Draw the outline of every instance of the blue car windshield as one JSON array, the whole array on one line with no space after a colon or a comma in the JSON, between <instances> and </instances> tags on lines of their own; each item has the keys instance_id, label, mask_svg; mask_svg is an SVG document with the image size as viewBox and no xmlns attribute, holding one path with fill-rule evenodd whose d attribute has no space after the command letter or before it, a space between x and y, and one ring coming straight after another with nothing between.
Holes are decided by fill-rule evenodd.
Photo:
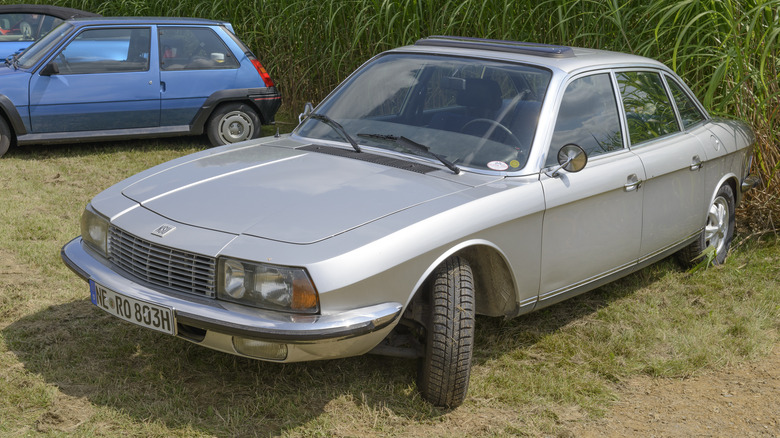
<instances>
[{"instance_id":1,"label":"blue car windshield","mask_svg":"<svg viewBox=\"0 0 780 438\"><path fill-rule=\"evenodd\" d=\"M435 56L420 54L391 53L374 59L350 77L315 110L316 114L302 123L296 131L297 135L308 139L343 143L345 137L327 123L322 122L324 116L342 126L344 131L362 147L378 148L415 156L444 158L460 168L481 171L515 172L525 167L533 140L542 102L552 75L548 69L523 64L452 56ZM409 140L424 147L411 147Z\"/></svg>"},{"instance_id":2,"label":"blue car windshield","mask_svg":"<svg viewBox=\"0 0 780 438\"><path fill-rule=\"evenodd\" d=\"M31 68L43 57L47 55L53 47L55 47L70 31L73 27L71 23L64 22L52 30L41 39L26 49L18 58L16 66L23 69Z\"/></svg>"}]
</instances>

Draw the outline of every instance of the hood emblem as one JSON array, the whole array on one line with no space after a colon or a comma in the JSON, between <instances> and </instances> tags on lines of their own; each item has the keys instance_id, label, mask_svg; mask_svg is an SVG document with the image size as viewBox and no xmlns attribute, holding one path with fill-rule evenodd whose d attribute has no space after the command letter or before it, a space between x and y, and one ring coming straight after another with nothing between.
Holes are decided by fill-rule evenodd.
<instances>
[{"instance_id":1,"label":"hood emblem","mask_svg":"<svg viewBox=\"0 0 780 438\"><path fill-rule=\"evenodd\" d=\"M176 229L176 227L168 224L163 224L155 229L151 234L155 236L162 237Z\"/></svg>"}]
</instances>

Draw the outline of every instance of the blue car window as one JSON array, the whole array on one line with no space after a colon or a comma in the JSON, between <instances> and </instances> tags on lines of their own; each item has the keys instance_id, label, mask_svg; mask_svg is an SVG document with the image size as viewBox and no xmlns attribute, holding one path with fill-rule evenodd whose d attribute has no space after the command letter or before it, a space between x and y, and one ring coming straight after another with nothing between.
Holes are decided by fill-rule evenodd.
<instances>
[{"instance_id":1,"label":"blue car window","mask_svg":"<svg viewBox=\"0 0 780 438\"><path fill-rule=\"evenodd\" d=\"M113 28L111 29L94 29L84 31L68 44L53 61L57 66L60 74L88 74L145 71L149 70L150 28Z\"/></svg>"},{"instance_id":2,"label":"blue car window","mask_svg":"<svg viewBox=\"0 0 780 438\"><path fill-rule=\"evenodd\" d=\"M223 41L212 29L203 27L161 27L159 32L160 52L160 66L162 70L193 70L216 69L233 69L239 67L239 62Z\"/></svg>"}]
</instances>

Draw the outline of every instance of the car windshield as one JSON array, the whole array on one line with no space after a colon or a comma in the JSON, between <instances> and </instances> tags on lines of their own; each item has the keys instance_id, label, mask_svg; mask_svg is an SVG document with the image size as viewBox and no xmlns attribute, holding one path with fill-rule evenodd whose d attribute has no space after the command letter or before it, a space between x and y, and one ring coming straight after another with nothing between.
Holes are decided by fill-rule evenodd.
<instances>
[{"instance_id":1,"label":"car windshield","mask_svg":"<svg viewBox=\"0 0 780 438\"><path fill-rule=\"evenodd\" d=\"M552 75L548 70L526 65L466 58L395 53L382 56L369 63L353 75L316 109L316 114L324 115L342 125L345 131L361 145L386 149L417 156L443 158L461 168L513 172L525 167L534 135L543 97ZM296 134L311 139L344 142L343 136L319 118L311 117L297 128ZM407 139L428 149L408 147Z\"/></svg>"},{"instance_id":2,"label":"car windshield","mask_svg":"<svg viewBox=\"0 0 780 438\"><path fill-rule=\"evenodd\" d=\"M64 22L47 34L41 39L29 47L18 57L17 66L24 69L32 67L67 35L74 25Z\"/></svg>"}]
</instances>

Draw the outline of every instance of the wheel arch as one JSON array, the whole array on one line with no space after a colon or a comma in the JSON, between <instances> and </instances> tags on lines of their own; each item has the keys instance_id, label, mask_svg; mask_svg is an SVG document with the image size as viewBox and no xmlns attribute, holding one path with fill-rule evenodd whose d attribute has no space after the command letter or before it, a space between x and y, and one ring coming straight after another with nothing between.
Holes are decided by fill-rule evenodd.
<instances>
[{"instance_id":1,"label":"wheel arch","mask_svg":"<svg viewBox=\"0 0 780 438\"><path fill-rule=\"evenodd\" d=\"M6 95L0 95L0 116L4 118L12 132L12 142L14 142L17 136L26 134L27 132L26 128L21 117L12 101Z\"/></svg>"},{"instance_id":2,"label":"wheel arch","mask_svg":"<svg viewBox=\"0 0 780 438\"><path fill-rule=\"evenodd\" d=\"M201 134L205 132L205 127L210 118L213 113L220 105L228 103L242 103L247 105L254 110L260 121L261 125L266 125L274 122L274 115L276 111L281 104L281 97L274 87L269 88L251 89L236 89L220 90L210 95L203 104L196 114L189 128L193 134Z\"/></svg>"},{"instance_id":3,"label":"wheel arch","mask_svg":"<svg viewBox=\"0 0 780 438\"><path fill-rule=\"evenodd\" d=\"M449 249L434 260L419 279L409 300L414 298L423 288L435 269L447 259L454 256L458 256L468 261L473 273L475 284L476 313L489 316L506 316L518 314L518 301L516 284L508 261L504 253L494 243L484 240L474 240L461 243Z\"/></svg>"},{"instance_id":4,"label":"wheel arch","mask_svg":"<svg viewBox=\"0 0 780 438\"><path fill-rule=\"evenodd\" d=\"M723 176L714 187L710 194L710 200L708 205L711 205L717 195L718 192L723 185L729 185L732 191L734 198L735 203L735 207L739 205L742 198L742 194L740 190L738 190L739 184L740 184L737 175L730 173Z\"/></svg>"}]
</instances>

